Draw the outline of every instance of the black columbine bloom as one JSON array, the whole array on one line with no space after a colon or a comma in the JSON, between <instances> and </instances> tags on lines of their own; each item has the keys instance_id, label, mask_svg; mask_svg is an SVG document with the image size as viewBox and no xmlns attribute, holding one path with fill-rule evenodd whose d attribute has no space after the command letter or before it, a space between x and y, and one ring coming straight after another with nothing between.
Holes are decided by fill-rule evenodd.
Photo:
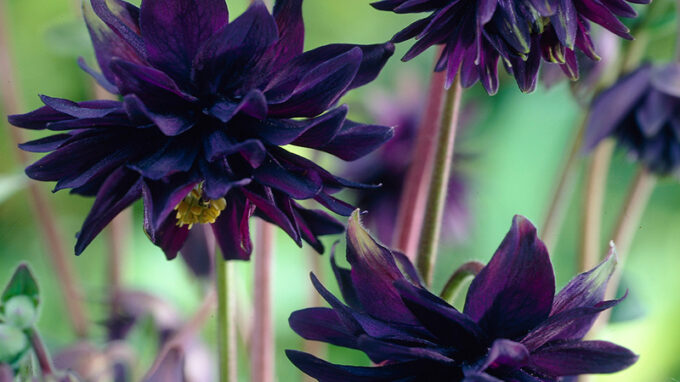
<instances>
[{"instance_id":1,"label":"black columbine bloom","mask_svg":"<svg viewBox=\"0 0 680 382\"><path fill-rule=\"evenodd\" d=\"M592 150L605 138L614 137L620 146L629 153L631 157L640 162L651 171L659 175L680 175L680 64L673 63L661 66L644 65L620 79L616 84L604 91L594 100L587 123L584 141L585 149Z\"/></svg>"},{"instance_id":2,"label":"black columbine bloom","mask_svg":"<svg viewBox=\"0 0 680 382\"><path fill-rule=\"evenodd\" d=\"M294 145L324 151L346 160L354 160L374 150L392 135L392 128L357 123L346 119L347 107L334 105L348 91L372 81L393 52L392 44L364 45L328 45L303 53L304 27L302 17L302 0L277 0L272 16L261 1L255 1L244 14L229 23L225 0L143 0L140 9L122 0L93 0L83 10L101 70L101 74L81 63L82 67L113 93L122 96L122 102L101 100L77 102L43 96L44 107L27 114L9 117L11 123L22 128L55 131L54 135L21 145L22 150L50 153L25 170L32 179L57 182L55 190L69 188L73 193L97 197L79 235L74 251L81 253L94 237L122 210L138 199L144 198L144 228L151 240L164 250L169 259L177 255L193 224L211 224L225 258L248 259L252 248L247 222L252 213L281 227L299 244L303 238L320 252L324 248L316 236L341 232L342 225L325 212L303 208L294 200L313 199L340 215L350 215L352 207L330 195L346 187L366 187L332 175L321 167L281 146Z\"/></svg>"},{"instance_id":3,"label":"black columbine bloom","mask_svg":"<svg viewBox=\"0 0 680 382\"><path fill-rule=\"evenodd\" d=\"M312 308L294 312L290 318L291 327L304 338L360 350L367 354L377 366L365 367L334 365L304 353L288 350L288 356L297 367L321 382L341 382L360 381L497 382L501 381L544 382L561 381L563 377L583 374L616 372L633 364L638 358L629 350L609 342L582 340L600 313L621 301L603 301L606 285L616 263L613 252L599 267L575 277L556 296L554 275L546 248L536 235L536 228L523 217L515 216L511 229L490 261L476 277L469 288L463 311L459 311L424 288L415 269L404 255L381 246L360 226L357 213L351 217L347 232L347 259L351 265L351 271L332 264L345 304L338 300L312 275L313 284L331 308Z\"/></svg>"},{"instance_id":4,"label":"black columbine bloom","mask_svg":"<svg viewBox=\"0 0 680 382\"><path fill-rule=\"evenodd\" d=\"M393 42L401 42L414 38L418 40L404 57L404 61L410 60L433 45L443 45L443 50L434 71L447 70L447 87L459 72L462 86L469 87L479 80L489 94L495 94L498 88L498 62L500 58L509 73L514 76L521 90L527 93L535 88L541 60L560 64L566 75L573 79L578 78L578 68L575 52L577 48L594 60L598 59L590 35L590 25L591 21L626 39L631 39L628 28L619 21L617 17L636 17L636 11L623 0L610 1L588 0L381 0L372 4L376 9L404 13L431 12L429 16L413 23L393 37ZM632 3L649 3L649 0L627 0Z\"/></svg>"}]
</instances>

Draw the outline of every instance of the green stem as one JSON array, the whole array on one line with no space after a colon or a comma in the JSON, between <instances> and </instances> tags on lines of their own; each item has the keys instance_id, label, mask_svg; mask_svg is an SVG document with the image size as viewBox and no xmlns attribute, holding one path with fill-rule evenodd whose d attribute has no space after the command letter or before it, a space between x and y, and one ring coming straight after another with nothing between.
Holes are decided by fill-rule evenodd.
<instances>
[{"instance_id":1,"label":"green stem","mask_svg":"<svg viewBox=\"0 0 680 382\"><path fill-rule=\"evenodd\" d=\"M436 254L440 238L442 217L448 189L449 177L451 170L456 130L460 107L462 90L458 76L445 94L441 120L440 131L436 144L435 157L430 182L430 187L425 208L425 213L416 261L417 266L426 284L431 285L433 277L433 268L436 261Z\"/></svg>"},{"instance_id":2,"label":"green stem","mask_svg":"<svg viewBox=\"0 0 680 382\"><path fill-rule=\"evenodd\" d=\"M219 376L219 382L237 382L237 357L236 344L234 295L234 291L232 287L233 271L232 265L229 261L225 261L221 254L215 253L216 269L216 287L218 299L217 316L218 352Z\"/></svg>"},{"instance_id":3,"label":"green stem","mask_svg":"<svg viewBox=\"0 0 680 382\"><path fill-rule=\"evenodd\" d=\"M470 261L460 266L451 276L441 292L440 297L452 305L454 301L460 293L465 282L466 281L475 276L483 269L484 265L483 263L476 261Z\"/></svg>"}]
</instances>

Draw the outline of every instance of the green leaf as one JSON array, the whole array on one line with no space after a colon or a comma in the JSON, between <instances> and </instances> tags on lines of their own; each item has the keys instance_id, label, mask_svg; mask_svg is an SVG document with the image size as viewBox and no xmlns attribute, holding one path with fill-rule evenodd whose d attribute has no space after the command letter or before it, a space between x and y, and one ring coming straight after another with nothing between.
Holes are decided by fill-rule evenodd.
<instances>
[{"instance_id":1,"label":"green leaf","mask_svg":"<svg viewBox=\"0 0 680 382\"><path fill-rule=\"evenodd\" d=\"M0 303L5 304L14 297L19 296L26 296L31 300L36 308L37 308L39 301L39 289L35 279L27 264L23 263L18 266L18 267L4 291L0 299Z\"/></svg>"}]
</instances>

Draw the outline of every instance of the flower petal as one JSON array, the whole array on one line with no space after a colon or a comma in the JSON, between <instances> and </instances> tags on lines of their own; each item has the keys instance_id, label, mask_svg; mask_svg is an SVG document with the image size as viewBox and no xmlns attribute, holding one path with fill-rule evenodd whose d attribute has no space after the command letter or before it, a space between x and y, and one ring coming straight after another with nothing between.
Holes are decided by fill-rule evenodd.
<instances>
[{"instance_id":1,"label":"flower petal","mask_svg":"<svg viewBox=\"0 0 680 382\"><path fill-rule=\"evenodd\" d=\"M529 352L523 344L505 339L496 339L491 346L490 350L487 354L483 364L477 369L480 371L484 371L491 367L493 368L502 367L507 367L511 369L521 368L529 364L530 358Z\"/></svg>"},{"instance_id":2,"label":"flower petal","mask_svg":"<svg viewBox=\"0 0 680 382\"><path fill-rule=\"evenodd\" d=\"M309 308L293 312L289 318L289 325L295 332L306 340L321 341L338 346L357 349L357 338L343 323L333 309L327 308Z\"/></svg>"},{"instance_id":3,"label":"flower petal","mask_svg":"<svg viewBox=\"0 0 680 382\"><path fill-rule=\"evenodd\" d=\"M589 150L594 149L599 142L612 134L617 126L647 91L650 83L651 66L647 65L646 64L622 78L614 85L601 93L593 102L586 126L584 138L584 149Z\"/></svg>"},{"instance_id":4,"label":"flower petal","mask_svg":"<svg viewBox=\"0 0 680 382\"><path fill-rule=\"evenodd\" d=\"M547 318L552 308L555 286L554 274L545 245L537 238L535 227L523 216L514 216L512 227L489 263L474 279L468 291L464 312L474 320L493 338L517 339L525 335L528 331Z\"/></svg>"},{"instance_id":5,"label":"flower petal","mask_svg":"<svg viewBox=\"0 0 680 382\"><path fill-rule=\"evenodd\" d=\"M190 85L190 78L193 59L202 45L228 22L227 3L223 0L177 0L170 2L146 1L142 2L140 19L144 44L149 63L168 74L179 83L186 87Z\"/></svg>"},{"instance_id":6,"label":"flower petal","mask_svg":"<svg viewBox=\"0 0 680 382\"><path fill-rule=\"evenodd\" d=\"M532 354L531 359L532 364L531 368L550 376L571 376L585 374L615 373L628 367L637 362L638 356L627 349L609 342L601 341L580 341L578 342L565 342L545 346Z\"/></svg>"},{"instance_id":7,"label":"flower petal","mask_svg":"<svg viewBox=\"0 0 680 382\"><path fill-rule=\"evenodd\" d=\"M359 219L359 210L355 210L349 220L346 237L347 243L347 259L352 266L351 273L354 286L359 300L367 313L378 318L399 323L417 323L416 319L408 310L394 286L393 281L405 279L396 263L390 250L377 243L362 226Z\"/></svg>"},{"instance_id":8,"label":"flower petal","mask_svg":"<svg viewBox=\"0 0 680 382\"><path fill-rule=\"evenodd\" d=\"M194 226L188 231L188 235L180 251L180 255L191 271L196 277L203 278L208 278L212 273L214 260L211 255L210 245L207 239L208 232L207 227L203 224L199 224Z\"/></svg>"},{"instance_id":9,"label":"flower petal","mask_svg":"<svg viewBox=\"0 0 680 382\"><path fill-rule=\"evenodd\" d=\"M187 226L179 227L177 224L177 220L173 214L167 216L163 222L157 227L153 227L151 223L152 219L144 217L144 230L151 242L162 249L167 259L171 260L175 258L180 250L185 246L189 233L189 229ZM144 214L148 213L146 209Z\"/></svg>"},{"instance_id":10,"label":"flower petal","mask_svg":"<svg viewBox=\"0 0 680 382\"><path fill-rule=\"evenodd\" d=\"M394 128L385 126L360 124L346 119L344 123L334 138L327 144L316 149L327 152L338 157L343 160L350 161L358 159L366 155L375 150L391 138L394 134ZM299 144L296 140L295 144L306 146L303 144Z\"/></svg>"},{"instance_id":11,"label":"flower petal","mask_svg":"<svg viewBox=\"0 0 680 382\"><path fill-rule=\"evenodd\" d=\"M109 222L123 210L142 196L142 180L137 174L124 168L120 168L112 173L106 180L97 194L95 201L87 217L84 222L81 230L77 235L77 241L75 247L75 254L79 255Z\"/></svg>"},{"instance_id":12,"label":"flower petal","mask_svg":"<svg viewBox=\"0 0 680 382\"><path fill-rule=\"evenodd\" d=\"M217 242L221 250L223 257L227 260L249 260L252 252L252 245L248 223L249 219L253 212L253 208L249 201L234 192L233 191L228 199L227 205L215 222L211 225Z\"/></svg>"}]
</instances>

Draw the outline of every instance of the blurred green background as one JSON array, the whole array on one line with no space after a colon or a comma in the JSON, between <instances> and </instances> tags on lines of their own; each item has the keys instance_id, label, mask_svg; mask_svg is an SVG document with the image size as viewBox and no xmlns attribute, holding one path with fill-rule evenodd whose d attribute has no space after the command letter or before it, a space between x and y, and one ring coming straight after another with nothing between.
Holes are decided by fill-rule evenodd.
<instances>
[{"instance_id":1,"label":"blurred green background","mask_svg":"<svg viewBox=\"0 0 680 382\"><path fill-rule=\"evenodd\" d=\"M474 102L478 114L457 148L475 155L465 166L471 192L469 201L474 224L466 241L441 250L435 289L439 290L448 275L461 263L473 259L487 262L507 231L514 213L525 215L537 225L542 222L559 169L583 111L573 99L566 81L549 90L540 86L532 95L520 94L511 78L504 75L499 93L489 98L477 85L466 93L466 102ZM637 232L624 276L631 296L621 304L619 316L635 316L639 318L612 324L599 337L624 345L641 355L639 363L614 376L596 377L596 381L669 381L680 379L680 277L676 277L680 264L680 187L675 179L665 179L659 182ZM22 112L39 106L38 94L81 100L91 97L91 80L76 66L76 57L83 56L93 64L92 52L77 0L0 0L7 2L7 11L2 17L10 34L8 53L14 65L15 77L0 72L1 97L8 97L9 83L16 83ZM53 271L31 213L22 168L17 162L5 119L6 111L1 111L0 144L0 280L3 284L19 261L29 261L41 281L44 303L39 326L51 350L57 351L74 341ZM375 11L366 0L306 0L304 7L308 48L332 42L372 43L385 41L415 17ZM134 222L123 273L125 286L157 294L170 302L188 318L202 300L200 283L192 278L181 261L166 261L161 251L149 242L141 229L141 203L134 205ZM308 276L313 255L308 248L300 249L278 230L274 288L277 357L276 370L279 381L297 381L302 377L284 356L283 349L302 349L303 343L288 326L287 319L291 311L310 306L311 286ZM103 234L79 257L71 256L92 321L105 319L107 248ZM408 64L398 61L410 44L400 44L397 52L377 81L345 97L356 120L369 121L363 105L377 89L391 91L406 73L417 73L425 89L434 52L430 51ZM552 254L559 288L576 274L583 186L582 174L557 248ZM616 153L609 176L604 214L603 249L636 169L622 153ZM57 214L59 229L70 248L92 201L63 191L47 196ZM654 25L646 56L661 61L672 59L676 21L672 12ZM252 263L237 263L240 300L247 302L252 278ZM365 355L340 349L329 349L328 359L339 363L369 364ZM140 371L153 359L153 346L140 345ZM232 19L247 7L247 0L228 0ZM327 253L321 259L326 284L336 291L335 283L330 276ZM201 337L209 344L214 343L214 327L209 321ZM248 381L248 359L243 353L239 362L242 379ZM339 160L324 157L323 162L333 169L342 166ZM93 332L95 342L104 340L101 328ZM40 184L47 193L51 184ZM341 237L330 237L327 246ZM337 249L344 253L344 242Z\"/></svg>"}]
</instances>

